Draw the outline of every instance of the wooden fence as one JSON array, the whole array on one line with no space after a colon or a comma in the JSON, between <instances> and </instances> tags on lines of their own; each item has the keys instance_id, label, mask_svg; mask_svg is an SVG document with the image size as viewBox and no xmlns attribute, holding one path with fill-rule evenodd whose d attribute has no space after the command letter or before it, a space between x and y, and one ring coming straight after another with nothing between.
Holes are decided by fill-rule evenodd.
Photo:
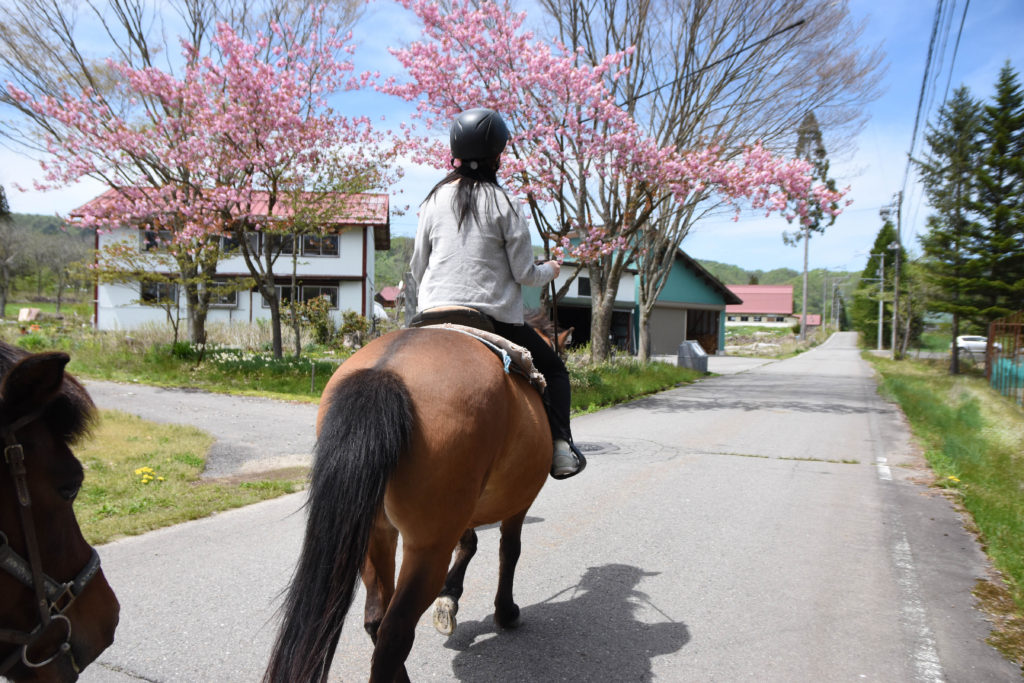
<instances>
[{"instance_id":1,"label":"wooden fence","mask_svg":"<svg viewBox=\"0 0 1024 683\"><path fill-rule=\"evenodd\" d=\"M986 375L992 387L1005 396L1011 397L1019 404L1024 405L1024 311L991 322L989 327L987 356L989 360L986 366Z\"/></svg>"}]
</instances>

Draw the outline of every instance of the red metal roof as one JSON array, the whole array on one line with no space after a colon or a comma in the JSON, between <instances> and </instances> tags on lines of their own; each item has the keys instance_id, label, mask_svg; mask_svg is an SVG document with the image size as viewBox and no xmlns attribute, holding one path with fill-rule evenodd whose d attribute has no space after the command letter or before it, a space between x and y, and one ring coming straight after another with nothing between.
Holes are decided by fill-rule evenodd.
<instances>
[{"instance_id":1,"label":"red metal roof","mask_svg":"<svg viewBox=\"0 0 1024 683\"><path fill-rule=\"evenodd\" d=\"M385 194L362 193L364 194L338 195L343 200L338 202L336 223L377 224L389 224L389 197ZM69 213L72 217L82 216L113 198L119 191L112 188ZM251 214L256 215L267 215L269 204L269 194L265 192L253 192ZM280 195L274 205L274 215L285 217L292 215L288 195ZM309 192L303 199L319 196Z\"/></svg>"},{"instance_id":2,"label":"red metal roof","mask_svg":"<svg viewBox=\"0 0 1024 683\"><path fill-rule=\"evenodd\" d=\"M726 305L726 314L752 314L793 315L793 285L727 285L727 288L742 300L742 304Z\"/></svg>"},{"instance_id":3,"label":"red metal roof","mask_svg":"<svg viewBox=\"0 0 1024 683\"><path fill-rule=\"evenodd\" d=\"M332 224L336 226L355 225L373 226L375 246L377 250L386 250L390 248L390 227L389 196L385 194L362 193L345 195L339 194L334 196L341 199L337 203L335 216ZM115 196L119 190L112 188L70 212L72 218L94 213ZM267 216L269 205L269 194L265 192L256 192L252 194L251 214L258 216ZM293 213L288 201L288 195L281 195L274 205L274 215L278 217L288 217ZM313 198L326 195L309 193L303 198Z\"/></svg>"},{"instance_id":4,"label":"red metal roof","mask_svg":"<svg viewBox=\"0 0 1024 683\"><path fill-rule=\"evenodd\" d=\"M807 314L807 326L820 326L822 321L821 320L821 314ZM795 314L795 318L799 321L802 316L799 314Z\"/></svg>"}]
</instances>

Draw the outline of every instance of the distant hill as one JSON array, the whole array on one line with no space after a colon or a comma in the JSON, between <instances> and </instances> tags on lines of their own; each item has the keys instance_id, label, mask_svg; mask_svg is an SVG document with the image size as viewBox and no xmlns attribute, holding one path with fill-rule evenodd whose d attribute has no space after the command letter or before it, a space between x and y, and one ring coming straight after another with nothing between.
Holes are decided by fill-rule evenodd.
<instances>
[{"instance_id":1,"label":"distant hill","mask_svg":"<svg viewBox=\"0 0 1024 683\"><path fill-rule=\"evenodd\" d=\"M760 284L764 285L791 284L793 279L802 277L800 272L787 268L780 268L768 271L759 270L749 271L738 266L707 260L698 260L699 263L724 284L735 285Z\"/></svg>"},{"instance_id":2,"label":"distant hill","mask_svg":"<svg viewBox=\"0 0 1024 683\"><path fill-rule=\"evenodd\" d=\"M30 233L36 233L48 236L54 236L64 234L74 235L80 239L91 244L93 240L94 231L73 227L65 230L66 223L61 219L52 215L47 215L16 213L10 213L12 222L18 227Z\"/></svg>"},{"instance_id":3,"label":"distant hill","mask_svg":"<svg viewBox=\"0 0 1024 683\"><path fill-rule=\"evenodd\" d=\"M411 260L414 246L414 239L409 237L391 236L391 249L386 252L377 252L375 256L375 278L374 287L377 292L381 291L383 287L396 286L402 280Z\"/></svg>"}]
</instances>

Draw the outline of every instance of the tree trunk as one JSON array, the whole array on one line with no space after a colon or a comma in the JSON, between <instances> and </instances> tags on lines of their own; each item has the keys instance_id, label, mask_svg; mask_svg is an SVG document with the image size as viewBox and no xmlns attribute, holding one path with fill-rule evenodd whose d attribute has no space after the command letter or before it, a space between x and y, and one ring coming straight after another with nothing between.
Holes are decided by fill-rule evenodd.
<instances>
[{"instance_id":1,"label":"tree trunk","mask_svg":"<svg viewBox=\"0 0 1024 683\"><path fill-rule=\"evenodd\" d=\"M280 305L279 297L275 296L269 299L271 318L272 340L272 351L274 359L281 359L283 356L283 347L281 326ZM296 293L293 292L293 298Z\"/></svg>"},{"instance_id":2,"label":"tree trunk","mask_svg":"<svg viewBox=\"0 0 1024 683\"><path fill-rule=\"evenodd\" d=\"M959 335L960 327L959 313L954 313L952 323L952 336L951 351L950 374L956 375L960 373L959 360L959 351L957 348L956 340Z\"/></svg>"},{"instance_id":3,"label":"tree trunk","mask_svg":"<svg viewBox=\"0 0 1024 683\"><path fill-rule=\"evenodd\" d=\"M639 306L639 334L637 356L640 362L645 364L649 361L650 355L650 344L649 313L644 306Z\"/></svg>"},{"instance_id":4,"label":"tree trunk","mask_svg":"<svg viewBox=\"0 0 1024 683\"><path fill-rule=\"evenodd\" d=\"M299 317L299 312L296 306L297 290L297 266L299 245L298 242L298 233L292 234L292 262L291 285L293 296L290 306L295 346L295 358L301 358L301 327Z\"/></svg>"},{"instance_id":5,"label":"tree trunk","mask_svg":"<svg viewBox=\"0 0 1024 683\"><path fill-rule=\"evenodd\" d=\"M0 258L0 263L4 264L0 268L0 319L6 319L6 309L10 280L10 275L9 270L5 262Z\"/></svg>"},{"instance_id":6,"label":"tree trunk","mask_svg":"<svg viewBox=\"0 0 1024 683\"><path fill-rule=\"evenodd\" d=\"M594 290L600 293L599 297L592 299L591 334L591 361L600 362L608 359L611 349L610 332L614 298L614 289L611 295L606 291Z\"/></svg>"},{"instance_id":7,"label":"tree trunk","mask_svg":"<svg viewBox=\"0 0 1024 683\"><path fill-rule=\"evenodd\" d=\"M804 248L803 275L802 282L802 310L800 330L800 341L806 340L807 317L807 300L808 278L808 266L809 234L809 229L805 225L803 234Z\"/></svg>"}]
</instances>

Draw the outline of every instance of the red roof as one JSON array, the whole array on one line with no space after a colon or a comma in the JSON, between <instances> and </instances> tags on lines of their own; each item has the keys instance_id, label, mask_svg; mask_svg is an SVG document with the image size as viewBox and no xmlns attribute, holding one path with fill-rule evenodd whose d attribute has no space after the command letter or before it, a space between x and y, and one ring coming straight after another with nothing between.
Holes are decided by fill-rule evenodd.
<instances>
[{"instance_id":1,"label":"red roof","mask_svg":"<svg viewBox=\"0 0 1024 683\"><path fill-rule=\"evenodd\" d=\"M397 298L401 290L396 286L385 286L380 291L375 298L381 303L386 306L394 306Z\"/></svg>"},{"instance_id":2,"label":"red roof","mask_svg":"<svg viewBox=\"0 0 1024 683\"><path fill-rule=\"evenodd\" d=\"M336 208L334 225L374 225L375 246L379 250L387 250L390 246L390 228L389 197L385 194L362 193L345 195L339 194L334 196L341 198ZM71 217L80 217L95 211L115 196L119 190L112 188L70 212ZM267 215L269 206L269 195L265 192L254 192L252 196L251 214L259 216ZM283 195L278 198L273 210L275 216L286 217L292 214L287 195ZM309 192L308 197L321 196Z\"/></svg>"},{"instance_id":3,"label":"red roof","mask_svg":"<svg viewBox=\"0 0 1024 683\"><path fill-rule=\"evenodd\" d=\"M742 304L730 305L725 306L727 314L750 314L793 315L793 285L727 285L728 289L742 300Z\"/></svg>"},{"instance_id":4,"label":"red roof","mask_svg":"<svg viewBox=\"0 0 1024 683\"><path fill-rule=\"evenodd\" d=\"M385 224L389 222L389 197L385 194L365 194L337 195L344 199L338 203L337 223ZM119 191L112 187L85 204L71 211L71 216L81 216L89 213L89 209L98 207L113 198ZM256 215L266 215L268 211L268 192L253 192L251 214ZM287 195L280 195L274 205L274 215L286 217L292 214ZM310 192L307 197L317 196Z\"/></svg>"},{"instance_id":5,"label":"red roof","mask_svg":"<svg viewBox=\"0 0 1024 683\"><path fill-rule=\"evenodd\" d=\"M820 326L822 321L821 320L821 314L807 314L807 326ZM799 321L802 316L796 313L795 318Z\"/></svg>"}]
</instances>

